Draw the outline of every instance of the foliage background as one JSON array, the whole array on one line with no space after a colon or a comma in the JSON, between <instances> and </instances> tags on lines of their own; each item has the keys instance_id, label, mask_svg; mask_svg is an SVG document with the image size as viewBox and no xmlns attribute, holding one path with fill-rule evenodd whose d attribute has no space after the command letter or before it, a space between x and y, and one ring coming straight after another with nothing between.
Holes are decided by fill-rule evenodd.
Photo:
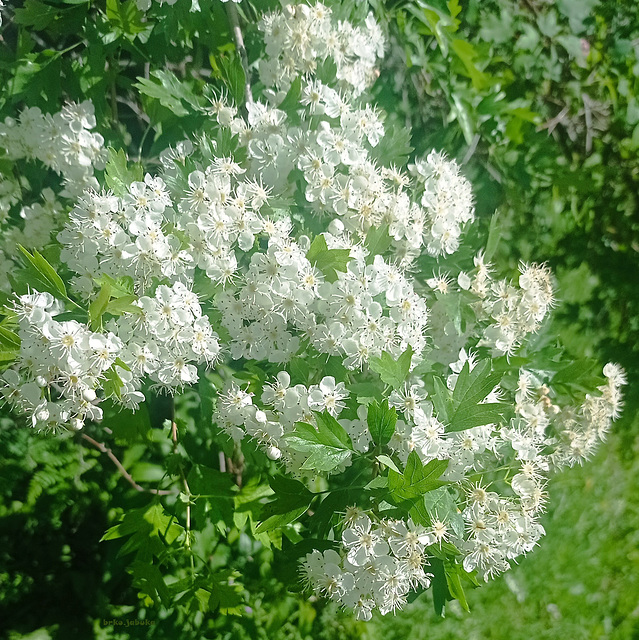
<instances>
[{"instance_id":1,"label":"foliage background","mask_svg":"<svg viewBox=\"0 0 639 640\"><path fill-rule=\"evenodd\" d=\"M497 229L494 259L502 268L514 268L519 260L547 261L556 273L562 305L556 312L557 328L572 354L620 362L634 381L639 373L639 299L636 294L639 244L637 201L639 174L639 7L631 0L600 2L593 0L479 0L436 2L370 0L370 7L388 31L392 43L373 94L398 132L410 124L416 153L437 147L458 160L475 188L480 227ZM102 453L81 446L73 437L47 438L29 432L4 412L0 426L0 633L10 639L163 637L260 638L404 638L414 634L439 638L600 638L628 640L639 636L639 500L634 489L639 481L639 393L631 383L624 416L606 445L589 465L566 472L552 481L545 544L507 575L469 594L470 616L451 606L444 621L433 616L431 603L418 599L403 613L360 625L322 601L303 599L280 581L283 569L276 553L241 537L216 546L210 556L214 568L240 571L246 600L241 617L185 608L141 599L115 542L98 542L121 513L148 505L148 497L132 490ZM192 108L208 85L239 87L237 59L223 5L215 1L202 13L191 13L188 0L154 9L153 29L132 3L25 0L5 9L0 50L0 116L14 116L26 104L54 113L66 99L91 98L107 144L128 149L130 158L152 163L162 148L206 126ZM166 409L159 400L142 428L118 435L116 445L126 448L125 464L138 482L158 480L159 461L172 451L161 426ZM186 397L178 408L190 454L201 457L206 436L194 428L200 415L193 397ZM242 2L249 59L257 55L256 13L275 2ZM104 622L113 619L149 622L124 629ZM47 180L28 167L21 167L33 185ZM137 436L150 425L151 443ZM353 12L368 8L353 1Z\"/></svg>"}]
</instances>

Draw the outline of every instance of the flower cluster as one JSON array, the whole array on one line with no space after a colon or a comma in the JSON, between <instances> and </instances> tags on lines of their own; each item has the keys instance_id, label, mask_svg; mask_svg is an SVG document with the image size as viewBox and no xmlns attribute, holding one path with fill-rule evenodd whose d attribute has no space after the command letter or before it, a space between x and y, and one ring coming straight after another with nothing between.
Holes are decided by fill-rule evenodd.
<instances>
[{"instance_id":1,"label":"flower cluster","mask_svg":"<svg viewBox=\"0 0 639 640\"><path fill-rule=\"evenodd\" d=\"M86 188L99 186L93 174L95 169L103 169L106 162L106 153L103 136L92 131L96 124L93 106L89 100L78 104L69 102L60 112L53 114L43 114L38 107L30 107L23 110L18 119L7 118L0 126L0 142L8 158L14 160L23 158L37 160L63 177L65 188L61 195L77 196Z\"/></svg>"},{"instance_id":2,"label":"flower cluster","mask_svg":"<svg viewBox=\"0 0 639 640\"><path fill-rule=\"evenodd\" d=\"M599 394L587 394L582 404L560 406L556 400L555 393L532 372L522 370L519 377L515 401L515 417L510 424L502 428L502 438L510 443L518 460L542 469L555 468L580 464L592 455L600 441L604 439L610 428L613 420L619 417L622 406L621 387L626 384L625 374L619 366L609 363L604 368L605 384L598 387ZM552 451L549 455L543 453L550 445Z\"/></svg>"},{"instance_id":3,"label":"flower cluster","mask_svg":"<svg viewBox=\"0 0 639 640\"><path fill-rule=\"evenodd\" d=\"M247 119L236 116L238 110L221 97L212 101L210 112L222 127L228 128L246 145L249 177L271 187L274 195L291 195L292 186L297 186L311 214L321 219L333 218L336 232L342 231L362 239L371 227L387 226L398 257L406 266L424 249L433 256L448 255L458 250L462 230L474 217L473 200L469 183L460 173L457 163L433 152L424 159L417 159L412 169L414 185L406 173L394 166L379 166L373 152L385 134L382 115L375 107L357 105L352 92L341 92L316 78L308 77L301 80L298 104L292 107L293 115L278 108L284 97L282 93L270 96L270 104L256 102L247 104Z\"/></svg>"},{"instance_id":4,"label":"flower cluster","mask_svg":"<svg viewBox=\"0 0 639 640\"><path fill-rule=\"evenodd\" d=\"M125 313L107 326L126 344L120 356L133 375L131 382L134 388L139 388L142 377L147 376L163 389L175 391L198 380L197 364L213 365L221 352L217 334L212 329L209 319L202 314L202 309L197 296L183 284L177 282L171 287L163 285L158 286L153 297L143 296L135 304L136 310ZM128 404L136 405L135 399Z\"/></svg>"},{"instance_id":5,"label":"flower cluster","mask_svg":"<svg viewBox=\"0 0 639 640\"><path fill-rule=\"evenodd\" d=\"M314 75L322 64L329 60L334 63L336 76L340 88L347 90L355 96L360 95L377 76L376 66L384 51L384 38L381 30L371 13L362 27L355 27L347 21L340 21L336 24L332 21L330 8L320 2L311 6L304 4L286 4L283 11L265 15L258 26L264 34L266 58L260 61L260 78L265 85L286 92L297 75Z\"/></svg>"},{"instance_id":6,"label":"flower cluster","mask_svg":"<svg viewBox=\"0 0 639 640\"><path fill-rule=\"evenodd\" d=\"M351 393L342 382L337 383L333 376L326 376L317 384L307 387L302 384L292 385L289 373L281 370L274 381L265 385L259 402L254 402L252 394L244 390L235 382L231 382L225 392L220 395L215 418L216 423L238 442L247 436L254 439L271 459L281 459L289 472L298 475L313 475L299 470L306 458L288 446L285 435L292 433L296 422L317 423L313 412L327 412L336 417L342 412ZM356 451L367 452L371 441L366 418L366 407L360 405L356 419L339 418L339 423L350 437ZM350 457L344 461L342 469L350 464Z\"/></svg>"},{"instance_id":7,"label":"flower cluster","mask_svg":"<svg viewBox=\"0 0 639 640\"><path fill-rule=\"evenodd\" d=\"M0 275L10 273L15 267L19 244L31 249L40 249L50 243L52 234L59 229L64 219L64 209L61 200L76 197L89 187L97 187L98 183L94 175L95 169L104 169L106 153L102 136L92 131L96 124L92 102L86 101L79 104L69 103L59 112L52 115L43 113L37 108L25 108L17 119L7 118L0 126L0 140L7 158L14 160L36 161L60 175L64 187L57 195L51 188L46 188L36 195L37 201L21 207L17 216L22 222L19 226L9 216L11 209L22 201L23 194L30 186L25 177L15 178L12 174L0 175ZM0 280L0 289L10 291L9 279L3 276Z\"/></svg>"},{"instance_id":8,"label":"flower cluster","mask_svg":"<svg viewBox=\"0 0 639 640\"><path fill-rule=\"evenodd\" d=\"M529 484L534 483L534 478L520 472L512 481L512 489L518 493L518 498L504 497L493 491L487 491L479 483L468 491L468 504L462 513L468 534L466 539L457 542L464 554L463 567L468 572L477 571L479 576L486 579L509 568L508 561L532 550L545 532L541 524L537 522L535 515L539 508L530 508L526 503L532 494Z\"/></svg>"},{"instance_id":9,"label":"flower cluster","mask_svg":"<svg viewBox=\"0 0 639 640\"><path fill-rule=\"evenodd\" d=\"M103 412L97 404L97 391L106 372L113 364L122 347L121 341L112 333L94 333L86 326L74 320L57 321L56 316L63 312L63 305L46 292L20 296L15 306L21 343L20 355L15 367L4 372L2 392L6 400L15 408L29 415L32 425L39 429L57 430L69 426L76 429L82 428L86 419L100 420Z\"/></svg>"},{"instance_id":10,"label":"flower cluster","mask_svg":"<svg viewBox=\"0 0 639 640\"><path fill-rule=\"evenodd\" d=\"M406 522L399 520L385 519L374 521L360 510L355 508L349 510L344 525L339 553L331 549L323 552L315 551L307 555L301 566L305 581L319 593L336 601L346 608L353 610L359 620L371 620L373 609L378 608L383 615L402 608L410 591L418 587L428 588L432 577L428 571L427 548L438 540L435 533L413 523L410 519Z\"/></svg>"},{"instance_id":11,"label":"flower cluster","mask_svg":"<svg viewBox=\"0 0 639 640\"><path fill-rule=\"evenodd\" d=\"M459 168L456 162L447 160L442 153L431 152L426 158L417 160L410 168L412 174L423 189L421 203L426 212L426 236L424 240L427 252L434 256L453 253L459 248L462 226L474 219L473 197L470 182L459 173Z\"/></svg>"},{"instance_id":12,"label":"flower cluster","mask_svg":"<svg viewBox=\"0 0 639 640\"><path fill-rule=\"evenodd\" d=\"M33 426L39 429L82 428L86 419L100 420L103 412L98 405L106 397L133 410L146 398L140 391L143 378L148 376L159 388L174 392L198 380L197 364L213 365L220 354L220 344L195 295L179 282L170 287L159 285L153 297L144 296L127 306L123 315L109 322L106 331L94 332L76 320L55 320L63 310L62 304L46 292L21 296L14 308L19 323L20 353L17 363L4 374L2 392L13 407L28 415Z\"/></svg>"},{"instance_id":13,"label":"flower cluster","mask_svg":"<svg viewBox=\"0 0 639 640\"><path fill-rule=\"evenodd\" d=\"M521 266L518 288L507 280L492 280L488 267L479 256L476 260L477 271L470 285L472 292L480 298L481 302L477 306L478 319L490 318L491 323L485 330L479 346L491 346L493 356L513 353L528 334L536 332L550 309L555 304L550 271L546 266L534 264Z\"/></svg>"}]
</instances>

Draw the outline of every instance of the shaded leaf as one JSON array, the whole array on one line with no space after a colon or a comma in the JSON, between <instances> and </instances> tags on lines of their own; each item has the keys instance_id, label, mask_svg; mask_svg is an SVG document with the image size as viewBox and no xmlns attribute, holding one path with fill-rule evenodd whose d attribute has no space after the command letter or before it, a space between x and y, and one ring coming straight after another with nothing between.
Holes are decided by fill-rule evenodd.
<instances>
[{"instance_id":1,"label":"shaded leaf","mask_svg":"<svg viewBox=\"0 0 639 640\"><path fill-rule=\"evenodd\" d=\"M67 299L67 293L66 288L62 279L56 271L42 255L36 250L31 253L21 245L17 246L25 258L28 266L32 270L36 277L35 288L40 291L44 292L48 292L57 297L61 296Z\"/></svg>"},{"instance_id":2,"label":"shaded leaf","mask_svg":"<svg viewBox=\"0 0 639 640\"><path fill-rule=\"evenodd\" d=\"M383 382L396 389L402 388L409 373L413 352L412 347L409 345L406 351L401 354L396 360L389 352L383 351L381 357L375 357L370 359L369 364L370 369L379 374Z\"/></svg>"},{"instance_id":3,"label":"shaded leaf","mask_svg":"<svg viewBox=\"0 0 639 640\"><path fill-rule=\"evenodd\" d=\"M336 271L346 272L348 263L350 259L350 249L328 249L324 236L320 233L313 241L306 255L307 259L319 270L323 273L327 281L331 282L335 282L338 277Z\"/></svg>"},{"instance_id":4,"label":"shaded leaf","mask_svg":"<svg viewBox=\"0 0 639 640\"><path fill-rule=\"evenodd\" d=\"M353 452L353 447L349 436L342 426L328 412L316 413L317 429L312 425L301 422L295 423L295 430L285 437L287 444L294 450L309 454L309 456L300 468L321 471L331 471L350 458Z\"/></svg>"},{"instance_id":5,"label":"shaded leaf","mask_svg":"<svg viewBox=\"0 0 639 640\"><path fill-rule=\"evenodd\" d=\"M386 398L382 403L375 401L368 405L367 420L368 428L373 441L377 445L384 446L390 441L394 433L397 420L397 413L394 407L389 408L388 401Z\"/></svg>"},{"instance_id":6,"label":"shaded leaf","mask_svg":"<svg viewBox=\"0 0 639 640\"><path fill-rule=\"evenodd\" d=\"M442 460L434 459L424 466L415 450L410 452L404 472L401 474L389 469L389 487L392 497L396 500L408 500L416 498L445 484L445 481L438 480L448 466L450 460Z\"/></svg>"}]
</instances>

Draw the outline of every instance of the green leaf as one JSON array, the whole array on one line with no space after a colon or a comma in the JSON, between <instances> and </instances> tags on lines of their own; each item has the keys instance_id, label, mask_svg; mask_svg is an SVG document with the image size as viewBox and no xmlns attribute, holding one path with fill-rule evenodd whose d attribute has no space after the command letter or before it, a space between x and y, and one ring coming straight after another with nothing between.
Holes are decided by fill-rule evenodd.
<instances>
[{"instance_id":1,"label":"green leaf","mask_svg":"<svg viewBox=\"0 0 639 640\"><path fill-rule=\"evenodd\" d=\"M107 0L106 5L106 17L116 29L126 35L131 39L137 34L141 33L146 30L146 26L142 21L143 13L138 9L134 0L127 0L124 2L121 0Z\"/></svg>"},{"instance_id":2,"label":"green leaf","mask_svg":"<svg viewBox=\"0 0 639 640\"><path fill-rule=\"evenodd\" d=\"M306 255L307 259L319 270L323 273L327 281L331 282L335 282L338 277L336 271L347 272L347 265L350 259L350 249L328 249L324 236L320 233L313 241Z\"/></svg>"},{"instance_id":3,"label":"green leaf","mask_svg":"<svg viewBox=\"0 0 639 640\"><path fill-rule=\"evenodd\" d=\"M384 465L399 474L401 474L401 472L393 460L388 456L383 454L376 456L376 460L377 460ZM380 477L382 476L377 476Z\"/></svg>"},{"instance_id":4,"label":"green leaf","mask_svg":"<svg viewBox=\"0 0 639 640\"><path fill-rule=\"evenodd\" d=\"M136 164L129 168L127 158L123 149L116 151L112 148L108 148L109 157L105 169L105 180L109 188L118 196L122 196L128 193L131 183L143 180L143 174L141 166Z\"/></svg>"},{"instance_id":5,"label":"green leaf","mask_svg":"<svg viewBox=\"0 0 639 640\"><path fill-rule=\"evenodd\" d=\"M459 13L460 13L462 9L459 3L459 0L448 0L447 5L448 8L452 18L456 18Z\"/></svg>"},{"instance_id":6,"label":"green leaf","mask_svg":"<svg viewBox=\"0 0 639 640\"><path fill-rule=\"evenodd\" d=\"M503 231L503 222L502 220L503 216L499 211L495 211L490 220L489 230L484 255L487 262L490 262L497 250Z\"/></svg>"},{"instance_id":7,"label":"green leaf","mask_svg":"<svg viewBox=\"0 0 639 640\"><path fill-rule=\"evenodd\" d=\"M138 82L133 85L143 94L156 99L165 107L177 116L186 116L194 111L198 112L203 108L204 100L195 94L187 83L179 80L176 75L169 71L158 70L151 73L151 78L137 77ZM185 105L191 107L190 111Z\"/></svg>"},{"instance_id":8,"label":"green leaf","mask_svg":"<svg viewBox=\"0 0 639 640\"><path fill-rule=\"evenodd\" d=\"M163 553L167 545L173 544L178 538L184 534L184 529L176 523L174 518L165 512L160 502L155 502L150 505L127 512L120 523L108 529L100 541L106 541L131 536L119 553L122 555L136 551L145 558L153 555L158 556Z\"/></svg>"},{"instance_id":9,"label":"green leaf","mask_svg":"<svg viewBox=\"0 0 639 640\"><path fill-rule=\"evenodd\" d=\"M212 498L234 499L237 489L235 484L231 475L203 465L195 465L188 476L188 484L193 496L201 495Z\"/></svg>"},{"instance_id":10,"label":"green leaf","mask_svg":"<svg viewBox=\"0 0 639 640\"><path fill-rule=\"evenodd\" d=\"M128 313L139 315L143 313L143 311L141 307L132 303L137 302L138 297L134 295L122 296L108 302L105 312L115 316L119 316Z\"/></svg>"},{"instance_id":11,"label":"green leaf","mask_svg":"<svg viewBox=\"0 0 639 640\"><path fill-rule=\"evenodd\" d=\"M121 390L124 384L117 372L114 364L103 373L104 380L102 386L106 397L114 397L119 399L121 396Z\"/></svg>"},{"instance_id":12,"label":"green leaf","mask_svg":"<svg viewBox=\"0 0 639 640\"><path fill-rule=\"evenodd\" d=\"M453 394L453 400L461 405L473 405L478 403L485 399L492 390L498 385L504 375L499 372L491 372L491 360L483 360L475 365L471 372L468 361L465 364L457 380Z\"/></svg>"},{"instance_id":13,"label":"green leaf","mask_svg":"<svg viewBox=\"0 0 639 640\"><path fill-rule=\"evenodd\" d=\"M467 73L472 82L475 89L480 90L484 89L490 85L490 78L476 67L475 62L478 56L477 52L471 43L460 39L454 39L451 43L452 49L461 61L464 66Z\"/></svg>"},{"instance_id":14,"label":"green leaf","mask_svg":"<svg viewBox=\"0 0 639 640\"><path fill-rule=\"evenodd\" d=\"M99 331L102 327L102 317L106 310L111 296L112 289L110 284L106 283L101 288L98 294L89 307L89 318L90 326L93 331Z\"/></svg>"},{"instance_id":15,"label":"green leaf","mask_svg":"<svg viewBox=\"0 0 639 640\"><path fill-rule=\"evenodd\" d=\"M414 149L411 145L411 129L402 123L394 122L385 122L385 134L380 140L376 147L373 148L371 156L375 159L387 166L393 164L400 166L404 166Z\"/></svg>"},{"instance_id":16,"label":"green leaf","mask_svg":"<svg viewBox=\"0 0 639 640\"><path fill-rule=\"evenodd\" d=\"M388 232L388 225L384 225L380 227L371 227L368 231L365 238L364 244L369 252L369 254L366 259L367 264L372 264L373 260L376 255L381 255L391 246L391 238Z\"/></svg>"},{"instance_id":17,"label":"green leaf","mask_svg":"<svg viewBox=\"0 0 639 640\"><path fill-rule=\"evenodd\" d=\"M295 425L295 430L285 437L286 443L294 450L310 455L300 468L321 471L331 471L349 459L353 452L353 446L349 436L342 426L328 412L316 413L317 429L309 424L298 421Z\"/></svg>"},{"instance_id":18,"label":"green leaf","mask_svg":"<svg viewBox=\"0 0 639 640\"><path fill-rule=\"evenodd\" d=\"M37 0L26 0L23 8L15 8L13 22L26 27L31 27L36 31L40 31L44 30L53 22L61 11L59 8L53 7Z\"/></svg>"},{"instance_id":19,"label":"green leaf","mask_svg":"<svg viewBox=\"0 0 639 640\"><path fill-rule=\"evenodd\" d=\"M156 565L143 561L136 561L131 566L131 570L135 587L139 590L142 595L146 595L157 605L163 605L167 606L171 604L171 599L170 592L159 569Z\"/></svg>"},{"instance_id":20,"label":"green leaf","mask_svg":"<svg viewBox=\"0 0 639 640\"><path fill-rule=\"evenodd\" d=\"M102 274L99 278L95 279L96 284L101 287L108 285L111 287L111 297L116 298L132 295L134 294L134 282L132 276L124 276L116 279L106 274Z\"/></svg>"},{"instance_id":21,"label":"green leaf","mask_svg":"<svg viewBox=\"0 0 639 640\"><path fill-rule=\"evenodd\" d=\"M203 526L202 519L207 519L217 526L221 533L225 533L227 528L233 525L233 501L237 492L237 488L231 475L203 465L194 465L187 478L188 484L192 495L196 500L196 506L194 510L194 518L199 527Z\"/></svg>"},{"instance_id":22,"label":"green leaf","mask_svg":"<svg viewBox=\"0 0 639 640\"><path fill-rule=\"evenodd\" d=\"M20 350L21 342L20 338L17 334L10 330L0 325L0 345L4 351L11 352Z\"/></svg>"},{"instance_id":23,"label":"green leaf","mask_svg":"<svg viewBox=\"0 0 639 640\"><path fill-rule=\"evenodd\" d=\"M464 534L465 523L456 503L452 497L447 487L440 487L425 495L422 504L426 511L428 518L427 524L431 524L435 520L449 524L457 537L462 538Z\"/></svg>"},{"instance_id":24,"label":"green leaf","mask_svg":"<svg viewBox=\"0 0 639 640\"><path fill-rule=\"evenodd\" d=\"M389 487L392 497L396 500L408 500L422 496L426 493L446 484L446 482L439 479L448 466L450 460L433 460L424 466L415 450L410 452L404 473L400 474L389 469Z\"/></svg>"},{"instance_id":25,"label":"green leaf","mask_svg":"<svg viewBox=\"0 0 639 640\"><path fill-rule=\"evenodd\" d=\"M31 253L21 245L17 245L27 262L28 267L32 270L35 275L36 280L34 286L37 290L50 293L57 297L67 298L67 292L63 281L56 271L42 255L36 250Z\"/></svg>"},{"instance_id":26,"label":"green leaf","mask_svg":"<svg viewBox=\"0 0 639 640\"><path fill-rule=\"evenodd\" d=\"M226 85L236 104L241 105L244 101L246 85L246 76L241 61L240 56L234 51L229 54L225 53L216 56L210 55L209 60L215 76L221 79Z\"/></svg>"},{"instance_id":27,"label":"green leaf","mask_svg":"<svg viewBox=\"0 0 639 640\"><path fill-rule=\"evenodd\" d=\"M576 384L583 380L592 378L597 370L598 366L597 362L593 359L580 359L558 370L553 376L551 384Z\"/></svg>"},{"instance_id":28,"label":"green leaf","mask_svg":"<svg viewBox=\"0 0 639 640\"><path fill-rule=\"evenodd\" d=\"M460 572L466 573L462 566L447 559L444 562L444 568L448 590L451 597L458 600L462 608L468 613L470 610L461 581Z\"/></svg>"},{"instance_id":29,"label":"green leaf","mask_svg":"<svg viewBox=\"0 0 639 640\"><path fill-rule=\"evenodd\" d=\"M449 595L445 571L443 561L438 558L434 557L429 559L433 576L432 582L433 598L433 604L435 612L437 616L443 617L446 600L449 599Z\"/></svg>"},{"instance_id":30,"label":"green leaf","mask_svg":"<svg viewBox=\"0 0 639 640\"><path fill-rule=\"evenodd\" d=\"M388 401L386 398L382 403L375 401L368 406L367 418L368 428L373 441L377 445L382 446L387 445L394 433L397 420L397 414L394 407L389 408Z\"/></svg>"},{"instance_id":31,"label":"green leaf","mask_svg":"<svg viewBox=\"0 0 639 640\"><path fill-rule=\"evenodd\" d=\"M210 610L214 612L219 609L219 613L223 615L235 615L239 616L243 614L243 586L235 580L241 576L238 572L228 569L226 569L215 573L211 576L212 580L210 584L211 594L208 601L208 606Z\"/></svg>"},{"instance_id":32,"label":"green leaf","mask_svg":"<svg viewBox=\"0 0 639 640\"><path fill-rule=\"evenodd\" d=\"M134 413L132 410L113 405L110 403L106 405L104 418L102 424L112 430L113 436L117 442L129 445L148 442L152 431L152 427L148 410L146 404L142 403Z\"/></svg>"},{"instance_id":33,"label":"green leaf","mask_svg":"<svg viewBox=\"0 0 639 640\"><path fill-rule=\"evenodd\" d=\"M464 365L456 382L452 398L455 407L452 412L447 407L449 427L449 431L458 431L478 426L500 422L510 410L510 405L503 403L492 403L480 404L500 382L503 376L503 372L491 372L491 360L483 360L474 367L471 372L468 361Z\"/></svg>"},{"instance_id":34,"label":"green leaf","mask_svg":"<svg viewBox=\"0 0 639 640\"><path fill-rule=\"evenodd\" d=\"M290 88L285 97L278 107L279 110L286 112L294 111L301 107L300 106L299 100L301 93L302 83L301 76L297 76L293 81Z\"/></svg>"},{"instance_id":35,"label":"green leaf","mask_svg":"<svg viewBox=\"0 0 639 640\"><path fill-rule=\"evenodd\" d=\"M474 109L470 103L457 92L452 92L453 103L451 106L451 116L449 116L449 121L457 119L464 135L466 143L471 146L475 133L475 122L473 118Z\"/></svg>"},{"instance_id":36,"label":"green leaf","mask_svg":"<svg viewBox=\"0 0 639 640\"><path fill-rule=\"evenodd\" d=\"M461 407L458 409L447 427L448 431L455 432L489 424L497 424L506 420L512 409L511 405L504 403L488 403L471 406Z\"/></svg>"},{"instance_id":37,"label":"green leaf","mask_svg":"<svg viewBox=\"0 0 639 640\"><path fill-rule=\"evenodd\" d=\"M369 362L369 368L379 374L383 382L396 389L402 388L409 374L413 351L410 344L405 352L404 352L396 359L385 350L380 357L371 358Z\"/></svg>"},{"instance_id":38,"label":"green leaf","mask_svg":"<svg viewBox=\"0 0 639 640\"><path fill-rule=\"evenodd\" d=\"M449 414L452 414L454 406L450 391L440 377L434 375L432 379L433 380L434 390L431 394L431 399L434 406L437 419L444 423L448 422L448 418Z\"/></svg>"},{"instance_id":39,"label":"green leaf","mask_svg":"<svg viewBox=\"0 0 639 640\"><path fill-rule=\"evenodd\" d=\"M279 529L295 521L307 511L316 495L308 490L304 484L296 480L280 475L276 475L269 478L269 484L274 493L275 500L264 505L259 514L260 523L256 530L257 534L263 533Z\"/></svg>"}]
</instances>

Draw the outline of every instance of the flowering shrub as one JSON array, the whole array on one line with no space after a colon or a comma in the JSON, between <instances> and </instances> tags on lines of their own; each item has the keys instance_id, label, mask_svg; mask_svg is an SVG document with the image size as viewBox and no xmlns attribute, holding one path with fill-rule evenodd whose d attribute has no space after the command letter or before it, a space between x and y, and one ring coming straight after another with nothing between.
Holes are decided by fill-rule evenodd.
<instances>
[{"instance_id":1,"label":"flowering shrub","mask_svg":"<svg viewBox=\"0 0 639 640\"><path fill-rule=\"evenodd\" d=\"M209 567L196 536L211 524L222 541L242 533L261 545L276 547L308 587L366 619L402 608L411 596L432 587L436 610L453 597L466 607L464 587L495 576L539 543L549 473L587 460L620 412L624 371L609 363L598 377L591 363L566 363L546 321L555 301L551 272L542 264L520 264L519 273L501 276L490 261L498 228L482 247L472 232L474 213L472 187L455 161L436 151L413 159L401 136L385 128L385 115L365 98L384 50L384 35L372 16L355 12L353 23L325 4L287 4L259 19L260 57L248 63L235 5L226 6L239 55L226 72L226 87L203 85L198 93L164 70L139 79L139 92L203 123L199 133L158 151L159 163L131 163L122 149L105 151L91 102L70 103L53 115L28 106L0 127L7 161L31 161L62 176L57 190L42 191L43 203L22 206L20 177L3 176L5 303L2 326L2 393L8 405L36 430L77 432L79 439L114 455L98 438L138 429L160 394L173 398L164 424L173 448L151 506L128 514L104 535L107 540L131 536L123 549L137 552L133 570L142 594L166 605L170 593L226 611L239 611L241 576ZM165 581L165 549L178 547L191 562L191 574L182 581ZM190 431L209 434L206 451L180 453L180 438ZM184 398L200 406L199 418L188 424L179 406ZM132 11L154 13L150 2L137 3ZM137 490L143 490L118 460L122 473Z\"/></svg>"}]
</instances>

